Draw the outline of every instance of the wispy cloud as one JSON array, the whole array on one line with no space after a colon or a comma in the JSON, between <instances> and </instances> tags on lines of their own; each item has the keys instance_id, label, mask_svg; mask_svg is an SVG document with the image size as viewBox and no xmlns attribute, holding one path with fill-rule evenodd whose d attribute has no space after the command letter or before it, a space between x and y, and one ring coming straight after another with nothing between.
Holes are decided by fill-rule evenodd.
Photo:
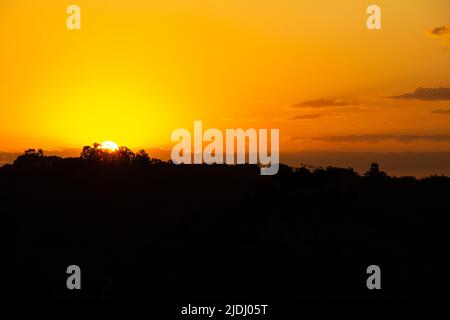
<instances>
[{"instance_id":1,"label":"wispy cloud","mask_svg":"<svg viewBox=\"0 0 450 320\"><path fill-rule=\"evenodd\" d=\"M229 122L254 122L261 121L264 119L260 118L253 118L241 117L243 118L235 117L231 117L229 118L223 118L219 119L222 121Z\"/></svg>"},{"instance_id":2,"label":"wispy cloud","mask_svg":"<svg viewBox=\"0 0 450 320\"><path fill-rule=\"evenodd\" d=\"M441 114L450 115L450 109L435 109L437 110L433 110L429 113L436 114Z\"/></svg>"},{"instance_id":3,"label":"wispy cloud","mask_svg":"<svg viewBox=\"0 0 450 320\"><path fill-rule=\"evenodd\" d=\"M322 142L339 143L345 142L352 143L376 143L382 141L388 140L392 140L403 143L418 141L445 142L450 142L450 135L412 135L380 134L368 134L366 135L354 135L332 136L312 137L309 139L316 141ZM291 140L304 140L306 137L292 137Z\"/></svg>"},{"instance_id":4,"label":"wispy cloud","mask_svg":"<svg viewBox=\"0 0 450 320\"><path fill-rule=\"evenodd\" d=\"M413 99L431 101L437 101L450 100L450 88L441 87L439 88L426 88L418 87L415 91L411 93L407 93L395 96L391 96L390 98L397 99Z\"/></svg>"},{"instance_id":5,"label":"wispy cloud","mask_svg":"<svg viewBox=\"0 0 450 320\"><path fill-rule=\"evenodd\" d=\"M319 118L323 116L322 114L309 114L307 115L297 115L293 117L289 118L289 120L314 120Z\"/></svg>"},{"instance_id":6,"label":"wispy cloud","mask_svg":"<svg viewBox=\"0 0 450 320\"><path fill-rule=\"evenodd\" d=\"M351 102L347 101L328 99L320 99L318 100L311 100L298 103L292 105L292 107L297 108L306 108L304 107L318 108L335 107L339 107L351 105L356 105L356 103Z\"/></svg>"}]
</instances>

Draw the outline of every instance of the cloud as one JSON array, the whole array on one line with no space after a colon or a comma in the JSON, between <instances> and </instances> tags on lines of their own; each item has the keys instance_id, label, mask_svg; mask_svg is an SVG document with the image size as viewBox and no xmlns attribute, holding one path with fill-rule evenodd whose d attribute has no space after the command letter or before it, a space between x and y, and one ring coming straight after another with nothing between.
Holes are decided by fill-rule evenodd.
<instances>
[{"instance_id":1,"label":"cloud","mask_svg":"<svg viewBox=\"0 0 450 320\"><path fill-rule=\"evenodd\" d=\"M429 31L429 34L434 37L442 38L445 40L450 41L450 27L448 26L440 26L434 28Z\"/></svg>"},{"instance_id":2,"label":"cloud","mask_svg":"<svg viewBox=\"0 0 450 320\"><path fill-rule=\"evenodd\" d=\"M222 121L229 122L254 122L261 121L264 119L260 118L248 118L244 117L242 118L236 117L232 117L230 118L223 118L219 119Z\"/></svg>"},{"instance_id":3,"label":"cloud","mask_svg":"<svg viewBox=\"0 0 450 320\"><path fill-rule=\"evenodd\" d=\"M414 99L430 101L450 100L450 88L446 88L442 87L438 88L426 88L418 87L414 92L410 93L406 93L401 95L396 96L392 96L389 98L398 99Z\"/></svg>"},{"instance_id":4,"label":"cloud","mask_svg":"<svg viewBox=\"0 0 450 320\"><path fill-rule=\"evenodd\" d=\"M322 142L339 143L345 142L352 143L376 143L381 141L392 140L402 143L407 143L417 141L444 142L450 142L450 135L402 135L374 134L369 134L367 135L352 135L334 136L312 137L309 139L316 141ZM305 138L297 137L293 137L292 140L300 140Z\"/></svg>"},{"instance_id":5,"label":"cloud","mask_svg":"<svg viewBox=\"0 0 450 320\"><path fill-rule=\"evenodd\" d=\"M437 110L433 110L429 113L436 114L449 114L450 116L450 109L435 109Z\"/></svg>"},{"instance_id":6,"label":"cloud","mask_svg":"<svg viewBox=\"0 0 450 320\"><path fill-rule=\"evenodd\" d=\"M335 100L327 99L321 99L317 100L314 100L306 101L294 104L293 107L298 108L310 107L314 108L335 107L339 107L351 105L356 105L355 103L344 101Z\"/></svg>"},{"instance_id":7,"label":"cloud","mask_svg":"<svg viewBox=\"0 0 450 320\"><path fill-rule=\"evenodd\" d=\"M317 119L323 116L322 114L310 114L306 115L298 115L291 118L288 120L312 120Z\"/></svg>"}]
</instances>

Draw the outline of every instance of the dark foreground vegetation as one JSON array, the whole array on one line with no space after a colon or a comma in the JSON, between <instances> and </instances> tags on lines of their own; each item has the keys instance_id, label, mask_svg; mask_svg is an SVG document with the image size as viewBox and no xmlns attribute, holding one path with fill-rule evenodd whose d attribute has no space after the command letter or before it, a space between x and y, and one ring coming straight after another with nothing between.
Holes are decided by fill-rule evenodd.
<instances>
[{"instance_id":1,"label":"dark foreground vegetation","mask_svg":"<svg viewBox=\"0 0 450 320\"><path fill-rule=\"evenodd\" d=\"M260 176L258 166L192 165L176 165L149 158L145 152L133 153L124 147L112 154L94 147L85 147L80 158L45 157L41 151L29 150L13 164L0 168L1 239L6 248L2 253L1 266L6 269L0 288L2 296L17 298L95 299L102 298L213 299L259 299L308 298L386 298L449 297L449 250L450 178L436 176L423 179L388 177L374 163L366 175L359 175L351 169L331 168L317 169L281 167L277 176ZM80 265L82 272L82 291L69 291L66 287L66 267L73 264ZM369 291L366 286L366 268L373 264L381 266L382 291Z\"/></svg>"}]
</instances>

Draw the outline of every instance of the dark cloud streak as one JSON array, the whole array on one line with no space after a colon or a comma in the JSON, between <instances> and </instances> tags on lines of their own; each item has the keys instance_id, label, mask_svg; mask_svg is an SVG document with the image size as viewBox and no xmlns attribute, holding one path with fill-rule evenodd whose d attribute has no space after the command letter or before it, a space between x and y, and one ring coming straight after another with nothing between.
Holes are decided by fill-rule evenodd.
<instances>
[{"instance_id":1,"label":"dark cloud streak","mask_svg":"<svg viewBox=\"0 0 450 320\"><path fill-rule=\"evenodd\" d=\"M332 136L314 137L310 137L309 139L320 142L339 143L376 143L381 141L392 140L402 143L406 143L418 141L441 142L450 142L450 135L399 135L377 134L369 134L367 135L354 135ZM292 137L291 140L302 140L307 139L304 137Z\"/></svg>"},{"instance_id":2,"label":"dark cloud streak","mask_svg":"<svg viewBox=\"0 0 450 320\"><path fill-rule=\"evenodd\" d=\"M433 110L429 113L435 114L439 114L450 115L450 109L436 109L438 110Z\"/></svg>"},{"instance_id":3,"label":"dark cloud streak","mask_svg":"<svg viewBox=\"0 0 450 320\"><path fill-rule=\"evenodd\" d=\"M445 40L450 40L450 27L446 26L440 26L434 28L429 31L429 34L432 36L447 39Z\"/></svg>"},{"instance_id":4,"label":"dark cloud streak","mask_svg":"<svg viewBox=\"0 0 450 320\"><path fill-rule=\"evenodd\" d=\"M438 88L425 88L419 87L413 92L395 96L391 96L390 98L397 99L413 99L431 101L443 101L450 100L450 88L446 88L442 87Z\"/></svg>"},{"instance_id":5,"label":"dark cloud streak","mask_svg":"<svg viewBox=\"0 0 450 320\"><path fill-rule=\"evenodd\" d=\"M355 103L344 101L340 101L328 99L320 99L318 100L314 100L306 101L294 104L293 107L296 108L303 108L307 107L316 108L337 107L347 106L352 105L356 105Z\"/></svg>"},{"instance_id":6,"label":"dark cloud streak","mask_svg":"<svg viewBox=\"0 0 450 320\"><path fill-rule=\"evenodd\" d=\"M306 115L298 115L291 118L288 120L314 120L319 118L323 116L322 114L310 114Z\"/></svg>"}]
</instances>

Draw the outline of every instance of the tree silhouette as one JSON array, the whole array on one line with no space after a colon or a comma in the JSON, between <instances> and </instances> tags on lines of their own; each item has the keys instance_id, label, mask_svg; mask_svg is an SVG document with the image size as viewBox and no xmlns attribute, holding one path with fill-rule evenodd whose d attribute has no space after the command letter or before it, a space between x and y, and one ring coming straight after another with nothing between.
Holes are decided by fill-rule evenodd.
<instances>
[{"instance_id":1,"label":"tree silhouette","mask_svg":"<svg viewBox=\"0 0 450 320\"><path fill-rule=\"evenodd\" d=\"M379 169L379 164L377 163L372 163L369 169L370 170L365 173L365 176L370 177L387 177L387 174Z\"/></svg>"},{"instance_id":2,"label":"tree silhouette","mask_svg":"<svg viewBox=\"0 0 450 320\"><path fill-rule=\"evenodd\" d=\"M261 176L257 165L178 165L151 158L143 149L135 153L124 146L115 151L101 149L99 143L84 147L79 158L62 158L45 156L42 150L29 149L17 158L13 166L0 168L0 204L2 234L9 245L2 252L2 261L7 270L2 280L1 291L14 298L37 298L74 299L74 294L66 289L64 275L68 261L77 261L89 271L88 284L80 297L89 301L101 299L156 298L189 300L193 297L227 299L245 296L272 299L289 299L293 297L333 298L338 297L379 299L377 295L367 295L364 271L370 261L379 261L385 265L393 282L382 291L387 298L447 297L449 280L435 270L448 270L447 253L449 244L450 178L436 176L425 179L388 177L375 162L363 177L350 168L300 166L297 170L281 164L277 176ZM224 260L224 252L233 254Z\"/></svg>"},{"instance_id":3,"label":"tree silhouette","mask_svg":"<svg viewBox=\"0 0 450 320\"><path fill-rule=\"evenodd\" d=\"M19 156L14 162L15 167L16 166L36 166L43 165L45 160L44 153L42 149L28 149L26 150L25 150L23 155Z\"/></svg>"},{"instance_id":4,"label":"tree silhouette","mask_svg":"<svg viewBox=\"0 0 450 320\"><path fill-rule=\"evenodd\" d=\"M145 150L142 149L138 151L134 158L134 162L136 165L143 166L148 165L152 162L151 161L148 155Z\"/></svg>"},{"instance_id":5,"label":"tree silhouette","mask_svg":"<svg viewBox=\"0 0 450 320\"><path fill-rule=\"evenodd\" d=\"M89 146L84 146L82 151L80 157L82 160L93 160L95 155L95 148L93 148Z\"/></svg>"},{"instance_id":6,"label":"tree silhouette","mask_svg":"<svg viewBox=\"0 0 450 320\"><path fill-rule=\"evenodd\" d=\"M80 159L86 161L98 162L107 163L114 163L120 165L134 165L145 166L155 164L162 163L162 161L158 159L151 159L145 150L142 149L135 153L130 149L122 145L118 150L113 151L106 149L100 148L100 144L94 143L92 147L90 146L84 146L82 151L80 155Z\"/></svg>"},{"instance_id":7,"label":"tree silhouette","mask_svg":"<svg viewBox=\"0 0 450 320\"><path fill-rule=\"evenodd\" d=\"M135 154L128 148L124 146L121 146L118 151L114 152L107 152L112 158L112 159L124 164L131 164L133 161L135 157Z\"/></svg>"},{"instance_id":8,"label":"tree silhouette","mask_svg":"<svg viewBox=\"0 0 450 320\"><path fill-rule=\"evenodd\" d=\"M122 146L117 150L113 151L106 149L102 149L98 143L94 143L92 147L90 146L84 146L80 156L80 159L89 161L110 163L131 164L135 156L133 152L129 148Z\"/></svg>"}]
</instances>

